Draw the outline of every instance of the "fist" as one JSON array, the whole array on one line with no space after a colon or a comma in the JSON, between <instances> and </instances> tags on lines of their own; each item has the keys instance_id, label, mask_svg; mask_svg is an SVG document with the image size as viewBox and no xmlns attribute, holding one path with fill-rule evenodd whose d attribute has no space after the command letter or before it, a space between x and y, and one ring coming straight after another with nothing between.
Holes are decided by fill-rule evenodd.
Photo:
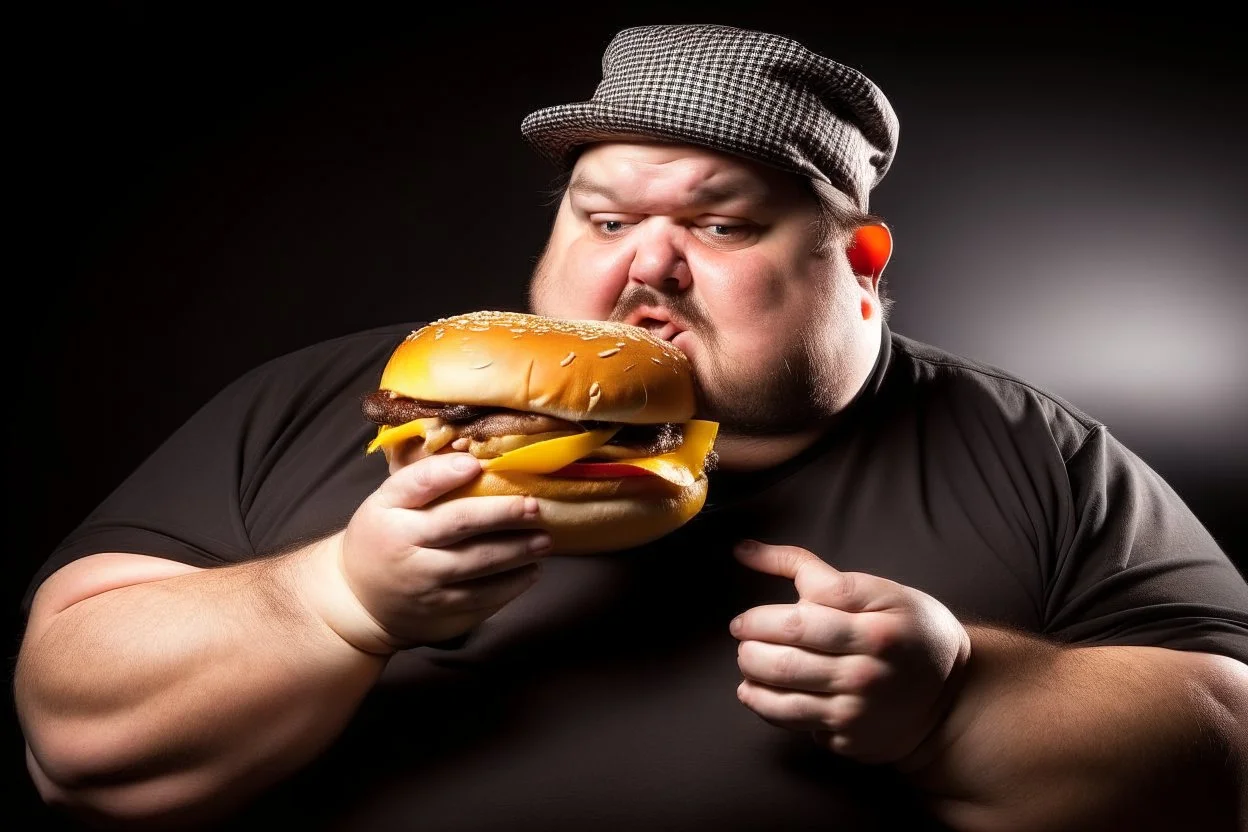
<instances>
[{"instance_id":1,"label":"fist","mask_svg":"<svg viewBox=\"0 0 1248 832\"><path fill-rule=\"evenodd\" d=\"M768 722L791 730L811 732L816 740L833 751L864 763L896 763L912 753L945 716L970 653L970 638L962 625L946 607L922 592L876 576L838 571L807 550L745 541L734 552L739 561L754 570L794 580L798 596L797 603L761 606L746 611L732 622L729 630L739 640L738 665L745 679L737 689L740 701Z\"/></svg>"}]
</instances>

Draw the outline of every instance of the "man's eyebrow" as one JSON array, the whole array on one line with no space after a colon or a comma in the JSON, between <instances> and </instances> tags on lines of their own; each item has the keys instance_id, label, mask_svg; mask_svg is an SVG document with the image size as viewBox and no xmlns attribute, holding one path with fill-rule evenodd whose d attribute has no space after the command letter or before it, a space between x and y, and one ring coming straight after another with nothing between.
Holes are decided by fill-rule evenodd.
<instances>
[{"instance_id":1,"label":"man's eyebrow","mask_svg":"<svg viewBox=\"0 0 1248 832\"><path fill-rule=\"evenodd\" d=\"M726 183L714 185L702 185L694 190L692 197L695 204L716 204L738 199L756 200L764 196L759 190L742 183ZM619 193L603 183L594 181L583 173L579 173L572 180L568 187L568 193L575 195L589 195L600 196L612 202L619 202L623 201Z\"/></svg>"}]
</instances>

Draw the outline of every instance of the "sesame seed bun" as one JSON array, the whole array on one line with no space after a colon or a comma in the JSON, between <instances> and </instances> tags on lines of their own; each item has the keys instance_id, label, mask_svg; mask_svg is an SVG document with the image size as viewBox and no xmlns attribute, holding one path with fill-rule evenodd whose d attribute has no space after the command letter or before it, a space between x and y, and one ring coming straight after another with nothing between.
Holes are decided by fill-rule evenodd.
<instances>
[{"instance_id":1,"label":"sesame seed bun","mask_svg":"<svg viewBox=\"0 0 1248 832\"><path fill-rule=\"evenodd\" d=\"M382 374L380 388L421 400L498 407L539 413L573 421L590 420L640 424L687 421L695 412L695 398L689 361L679 350L641 327L600 321L573 321L509 312L482 311L440 319L412 333L395 351Z\"/></svg>"}]
</instances>

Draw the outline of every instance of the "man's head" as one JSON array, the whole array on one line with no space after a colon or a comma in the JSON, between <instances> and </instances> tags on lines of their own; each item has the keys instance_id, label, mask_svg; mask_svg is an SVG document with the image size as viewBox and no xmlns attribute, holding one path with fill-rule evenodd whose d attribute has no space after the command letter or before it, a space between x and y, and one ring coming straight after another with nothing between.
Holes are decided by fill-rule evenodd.
<instances>
[{"instance_id":1,"label":"man's head","mask_svg":"<svg viewBox=\"0 0 1248 832\"><path fill-rule=\"evenodd\" d=\"M859 388L876 356L882 310L877 285L883 262L855 273L849 257L859 226L877 221L866 212L867 194L889 166L897 122L882 95L861 75L777 36L718 26L669 26L626 30L613 40L604 59L604 78L592 101L542 110L527 117L522 130L531 143L570 172L549 240L535 272L529 298L533 311L558 317L607 318L648 326L688 353L699 380L702 415L720 422L724 436L773 438L802 433L845 406Z\"/></svg>"}]
</instances>

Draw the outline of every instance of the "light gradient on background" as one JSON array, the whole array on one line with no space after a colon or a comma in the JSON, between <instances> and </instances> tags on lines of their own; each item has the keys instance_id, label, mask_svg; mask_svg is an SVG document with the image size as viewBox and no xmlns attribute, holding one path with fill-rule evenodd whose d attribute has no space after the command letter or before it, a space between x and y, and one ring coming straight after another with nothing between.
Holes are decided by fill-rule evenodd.
<instances>
[{"instance_id":1,"label":"light gradient on background","mask_svg":"<svg viewBox=\"0 0 1248 832\"><path fill-rule=\"evenodd\" d=\"M1001 57L996 77L954 67L948 76L977 100L964 112L917 96L903 121L903 139L894 172L904 184L886 181L874 206L893 221L898 250L889 271L897 304L892 321L898 330L1015 373L1092 414L1148 459L1241 481L1248 466L1248 227L1248 177L1239 159L1243 110L1233 88L1161 66L1067 60L1038 72L1033 61ZM940 159L906 158L939 147Z\"/></svg>"}]
</instances>

